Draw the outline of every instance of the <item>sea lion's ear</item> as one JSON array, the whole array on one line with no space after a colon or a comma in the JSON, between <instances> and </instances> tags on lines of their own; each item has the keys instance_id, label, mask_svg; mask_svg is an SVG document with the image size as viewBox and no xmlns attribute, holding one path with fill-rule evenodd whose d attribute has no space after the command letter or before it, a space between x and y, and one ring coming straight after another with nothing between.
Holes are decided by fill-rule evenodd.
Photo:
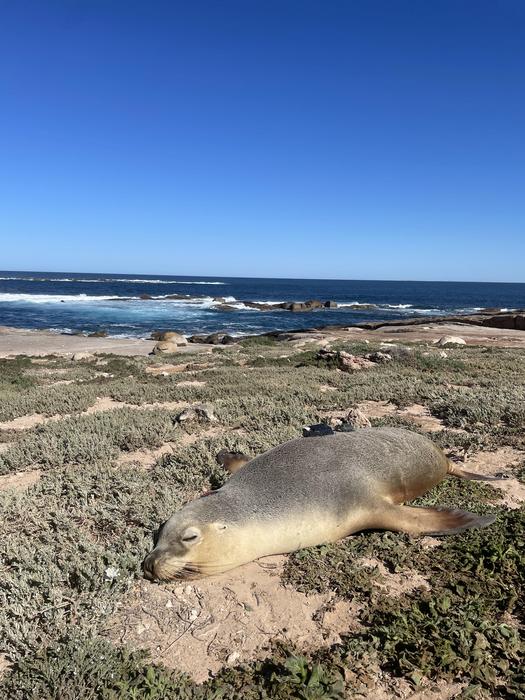
<instances>
[{"instance_id":1,"label":"sea lion's ear","mask_svg":"<svg viewBox=\"0 0 525 700\"><path fill-rule=\"evenodd\" d=\"M227 529L228 526L225 523L221 522L216 522L215 524L214 522L214 527L220 532L222 532Z\"/></svg>"},{"instance_id":2,"label":"sea lion's ear","mask_svg":"<svg viewBox=\"0 0 525 700\"><path fill-rule=\"evenodd\" d=\"M199 528L191 526L186 528L181 537L182 541L185 545L192 546L196 545L202 541L202 534Z\"/></svg>"}]
</instances>

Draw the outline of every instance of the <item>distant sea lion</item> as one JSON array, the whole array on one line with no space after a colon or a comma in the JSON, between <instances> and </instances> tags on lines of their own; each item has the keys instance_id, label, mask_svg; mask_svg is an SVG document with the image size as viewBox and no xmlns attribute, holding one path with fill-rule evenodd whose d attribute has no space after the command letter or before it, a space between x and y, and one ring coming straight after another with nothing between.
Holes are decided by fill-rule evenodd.
<instances>
[{"instance_id":1,"label":"distant sea lion","mask_svg":"<svg viewBox=\"0 0 525 700\"><path fill-rule=\"evenodd\" d=\"M329 436L296 439L281 445L255 458L231 477L219 490L186 505L162 526L156 545L143 562L144 575L150 579L165 580L214 575L267 555L292 552L302 548L336 541L358 531L368 529L385 529L415 534L452 534L473 527L485 527L494 521L494 515L481 516L460 510L415 507L402 505L431 489L448 474L471 479L490 478L464 472L449 461L442 450L426 437L404 429L390 428L365 428L349 433L339 433Z\"/></svg>"}]
</instances>

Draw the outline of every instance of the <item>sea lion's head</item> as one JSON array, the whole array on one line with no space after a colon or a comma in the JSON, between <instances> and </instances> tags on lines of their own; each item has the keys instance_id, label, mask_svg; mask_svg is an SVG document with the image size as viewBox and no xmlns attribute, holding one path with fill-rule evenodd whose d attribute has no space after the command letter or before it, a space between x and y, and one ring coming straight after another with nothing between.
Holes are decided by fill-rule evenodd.
<instances>
[{"instance_id":1,"label":"sea lion's head","mask_svg":"<svg viewBox=\"0 0 525 700\"><path fill-rule=\"evenodd\" d=\"M242 552L236 532L237 526L217 517L216 508L208 509L200 507L199 500L184 507L170 518L159 528L154 548L146 557L143 563L144 576L151 580L168 580L197 578L221 573L247 561L246 557ZM213 494L209 501L217 497ZM200 502L209 500L205 497Z\"/></svg>"}]
</instances>

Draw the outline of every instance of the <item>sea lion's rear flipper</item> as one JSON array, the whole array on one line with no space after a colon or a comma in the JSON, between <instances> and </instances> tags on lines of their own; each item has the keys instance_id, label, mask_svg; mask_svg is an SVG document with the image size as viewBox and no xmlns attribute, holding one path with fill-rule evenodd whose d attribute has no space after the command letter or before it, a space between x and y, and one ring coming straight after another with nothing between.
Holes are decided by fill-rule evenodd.
<instances>
[{"instance_id":1,"label":"sea lion's rear flipper","mask_svg":"<svg viewBox=\"0 0 525 700\"><path fill-rule=\"evenodd\" d=\"M505 476L491 476L470 472L462 469L452 462L449 461L448 468L448 474L467 480L492 481L498 481L502 480L506 478Z\"/></svg>"},{"instance_id":2,"label":"sea lion's rear flipper","mask_svg":"<svg viewBox=\"0 0 525 700\"><path fill-rule=\"evenodd\" d=\"M486 515L482 516L465 511L445 508L431 508L404 506L392 506L381 514L381 524L377 524L376 527L413 534L441 535L458 533L470 528L480 528L490 525L495 519L495 515Z\"/></svg>"}]
</instances>

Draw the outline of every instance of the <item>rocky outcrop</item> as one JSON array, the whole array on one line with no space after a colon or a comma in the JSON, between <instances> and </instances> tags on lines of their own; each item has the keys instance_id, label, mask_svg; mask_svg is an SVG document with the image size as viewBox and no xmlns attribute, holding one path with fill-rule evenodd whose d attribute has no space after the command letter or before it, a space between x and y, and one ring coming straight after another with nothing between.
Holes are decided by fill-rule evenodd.
<instances>
[{"instance_id":1,"label":"rocky outcrop","mask_svg":"<svg viewBox=\"0 0 525 700\"><path fill-rule=\"evenodd\" d=\"M443 336L437 340L436 345L440 347L448 347L456 345L466 345L466 341L462 338L458 336Z\"/></svg>"},{"instance_id":2,"label":"rocky outcrop","mask_svg":"<svg viewBox=\"0 0 525 700\"><path fill-rule=\"evenodd\" d=\"M374 363L381 364L385 364L392 361L393 357L390 353L379 351L376 352L369 353L364 357Z\"/></svg>"},{"instance_id":3,"label":"rocky outcrop","mask_svg":"<svg viewBox=\"0 0 525 700\"><path fill-rule=\"evenodd\" d=\"M90 361L94 359L95 357L92 353L88 352L77 352L72 355L72 360L75 361Z\"/></svg>"},{"instance_id":4,"label":"rocky outcrop","mask_svg":"<svg viewBox=\"0 0 525 700\"><path fill-rule=\"evenodd\" d=\"M514 330L525 330L525 313L521 309L511 313L507 312L494 314L490 313L484 313L465 315L433 316L417 317L405 319L397 319L385 321L359 323L354 326L367 330L376 330L380 328L391 326L401 326L426 325L440 323L447 323L473 325Z\"/></svg>"},{"instance_id":5,"label":"rocky outcrop","mask_svg":"<svg viewBox=\"0 0 525 700\"><path fill-rule=\"evenodd\" d=\"M233 344L239 340L226 333L217 332L206 336L198 335L193 335L188 338L189 343L196 343L216 345L228 345Z\"/></svg>"},{"instance_id":6,"label":"rocky outcrop","mask_svg":"<svg viewBox=\"0 0 525 700\"><path fill-rule=\"evenodd\" d=\"M246 300L239 302L248 308L253 308L262 311L266 311L285 310L293 312L299 312L312 311L325 308L332 309L338 308L337 302L333 301L327 301L323 302L314 299L303 302L290 302L268 303L257 302Z\"/></svg>"},{"instance_id":7,"label":"rocky outcrop","mask_svg":"<svg viewBox=\"0 0 525 700\"><path fill-rule=\"evenodd\" d=\"M317 355L318 359L327 361L333 364L342 371L347 372L354 372L373 367L375 363L364 357L353 355L345 351L336 351L321 349Z\"/></svg>"},{"instance_id":8,"label":"rocky outcrop","mask_svg":"<svg viewBox=\"0 0 525 700\"><path fill-rule=\"evenodd\" d=\"M196 404L198 405L191 406L184 410L177 416L176 420L180 423L189 422L187 421L203 420L209 422L216 422L218 420L213 411L213 407L207 404Z\"/></svg>"},{"instance_id":9,"label":"rocky outcrop","mask_svg":"<svg viewBox=\"0 0 525 700\"><path fill-rule=\"evenodd\" d=\"M367 416L363 412L356 408L350 408L345 418L342 422L342 425L347 425L355 429L371 427L371 423Z\"/></svg>"}]
</instances>

